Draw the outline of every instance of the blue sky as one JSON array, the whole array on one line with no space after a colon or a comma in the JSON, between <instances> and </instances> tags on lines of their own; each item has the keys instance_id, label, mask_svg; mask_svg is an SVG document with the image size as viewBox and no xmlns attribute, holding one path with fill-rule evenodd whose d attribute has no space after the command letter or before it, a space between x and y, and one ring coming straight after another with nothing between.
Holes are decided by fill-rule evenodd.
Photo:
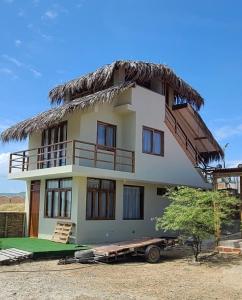
<instances>
[{"instance_id":1,"label":"blue sky","mask_svg":"<svg viewBox=\"0 0 242 300\"><path fill-rule=\"evenodd\" d=\"M242 161L242 50L242 1L216 0L212 1L168 0L124 0L120 1L76 0L61 1L41 0L0 0L0 106L0 131L17 122L49 108L48 91L55 85L83 74L118 59L127 59L142 60L167 64L202 94L206 102L201 114L222 146L229 143L226 153L227 165L235 165ZM24 190L24 183L10 181L6 179L9 152L27 148L27 142L22 143L0 144L0 192L15 192Z\"/></svg>"}]
</instances>

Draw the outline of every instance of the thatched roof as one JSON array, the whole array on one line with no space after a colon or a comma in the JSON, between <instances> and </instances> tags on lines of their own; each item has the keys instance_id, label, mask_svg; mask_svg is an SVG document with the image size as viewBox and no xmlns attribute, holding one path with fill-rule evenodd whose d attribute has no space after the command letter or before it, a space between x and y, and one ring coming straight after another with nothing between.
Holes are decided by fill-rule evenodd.
<instances>
[{"instance_id":1,"label":"thatched roof","mask_svg":"<svg viewBox=\"0 0 242 300\"><path fill-rule=\"evenodd\" d=\"M67 101L75 97L76 94L81 96L91 94L109 87L113 84L113 78L115 70L117 70L121 68L125 70L125 81L133 81L140 85L142 85L154 78L157 78L166 83L175 91L175 97L193 105L197 110L204 104L204 100L199 93L183 80L179 77L168 67L164 65L138 61L116 61L98 69L96 71L58 86L53 89L49 92L49 96L51 103L59 103Z\"/></svg>"},{"instance_id":2,"label":"thatched roof","mask_svg":"<svg viewBox=\"0 0 242 300\"><path fill-rule=\"evenodd\" d=\"M95 93L84 97L78 98L70 102L41 113L36 116L20 122L4 131L1 134L1 139L3 142L7 142L11 140L21 140L26 139L28 135L34 132L40 132L45 129L50 127L56 125L61 122L66 115L77 110L83 110L98 103L111 103L115 98L119 94L125 91L136 84L131 82L127 82L122 84L118 85L112 87Z\"/></svg>"},{"instance_id":3,"label":"thatched roof","mask_svg":"<svg viewBox=\"0 0 242 300\"><path fill-rule=\"evenodd\" d=\"M123 61L117 61L99 69L94 72L59 86L50 91L49 96L52 103L63 104L41 113L36 116L23 121L13 126L2 132L0 138L3 142L7 142L11 140L23 140L29 135L34 132L40 132L61 122L66 115L78 110L83 110L98 103L110 103L121 93L134 86L136 83L142 86L146 84L152 79L159 79L169 85L175 92L175 96L184 102L189 103L199 110L204 101L200 94L179 77L169 68L163 65L143 62ZM202 153L201 154L207 162L215 159L216 160L223 156L223 152L208 129L208 134L217 146L218 151ZM125 72L125 82L117 84L113 83L114 72L120 68L123 68ZM198 114L199 122L203 121Z\"/></svg>"}]
</instances>

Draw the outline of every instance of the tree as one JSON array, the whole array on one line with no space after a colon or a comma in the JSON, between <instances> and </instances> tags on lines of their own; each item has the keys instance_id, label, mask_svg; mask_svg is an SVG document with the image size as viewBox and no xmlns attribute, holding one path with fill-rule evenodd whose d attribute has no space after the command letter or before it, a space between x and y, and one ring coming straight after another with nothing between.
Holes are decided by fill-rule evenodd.
<instances>
[{"instance_id":1,"label":"tree","mask_svg":"<svg viewBox=\"0 0 242 300\"><path fill-rule=\"evenodd\" d=\"M231 217L237 209L239 201L237 198L231 196L225 191L205 191L201 189L198 189L181 186L182 187L172 188L168 189L167 195L171 202L171 203L165 210L163 215L157 218L156 223L157 229L162 229L166 231L175 231L185 239L191 238L192 242L190 244L193 250L195 261L198 261L198 257L201 250L202 240L210 237L218 231L222 224L229 224L231 220Z\"/></svg>"}]
</instances>

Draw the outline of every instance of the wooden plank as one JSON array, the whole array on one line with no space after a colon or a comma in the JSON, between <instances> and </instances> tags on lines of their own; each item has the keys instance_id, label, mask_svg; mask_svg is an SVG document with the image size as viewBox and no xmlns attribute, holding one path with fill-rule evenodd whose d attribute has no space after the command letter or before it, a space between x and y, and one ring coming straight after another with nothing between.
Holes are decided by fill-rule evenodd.
<instances>
[{"instance_id":1,"label":"wooden plank","mask_svg":"<svg viewBox=\"0 0 242 300\"><path fill-rule=\"evenodd\" d=\"M166 239L156 238L141 238L143 239L139 239L130 241L126 241L118 243L115 243L108 245L97 247L93 249L95 254L108 256L111 255L123 255L121 254L133 252L138 248L146 247L147 246L153 244L158 244L166 241L164 240Z\"/></svg>"}]
</instances>

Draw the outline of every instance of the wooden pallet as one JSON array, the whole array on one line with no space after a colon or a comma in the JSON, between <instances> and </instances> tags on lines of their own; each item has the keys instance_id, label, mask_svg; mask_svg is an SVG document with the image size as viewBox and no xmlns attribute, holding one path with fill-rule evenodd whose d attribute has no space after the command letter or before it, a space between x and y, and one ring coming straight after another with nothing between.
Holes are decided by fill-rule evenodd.
<instances>
[{"instance_id":1,"label":"wooden pallet","mask_svg":"<svg viewBox=\"0 0 242 300\"><path fill-rule=\"evenodd\" d=\"M32 253L27 251L22 250L14 248L10 248L5 250L0 250L0 264L4 264L16 262L22 261L31 257L32 257Z\"/></svg>"},{"instance_id":2,"label":"wooden pallet","mask_svg":"<svg viewBox=\"0 0 242 300\"><path fill-rule=\"evenodd\" d=\"M64 222L58 221L53 235L51 240L55 242L64 243L68 243L72 228L72 223L68 222Z\"/></svg>"}]
</instances>

